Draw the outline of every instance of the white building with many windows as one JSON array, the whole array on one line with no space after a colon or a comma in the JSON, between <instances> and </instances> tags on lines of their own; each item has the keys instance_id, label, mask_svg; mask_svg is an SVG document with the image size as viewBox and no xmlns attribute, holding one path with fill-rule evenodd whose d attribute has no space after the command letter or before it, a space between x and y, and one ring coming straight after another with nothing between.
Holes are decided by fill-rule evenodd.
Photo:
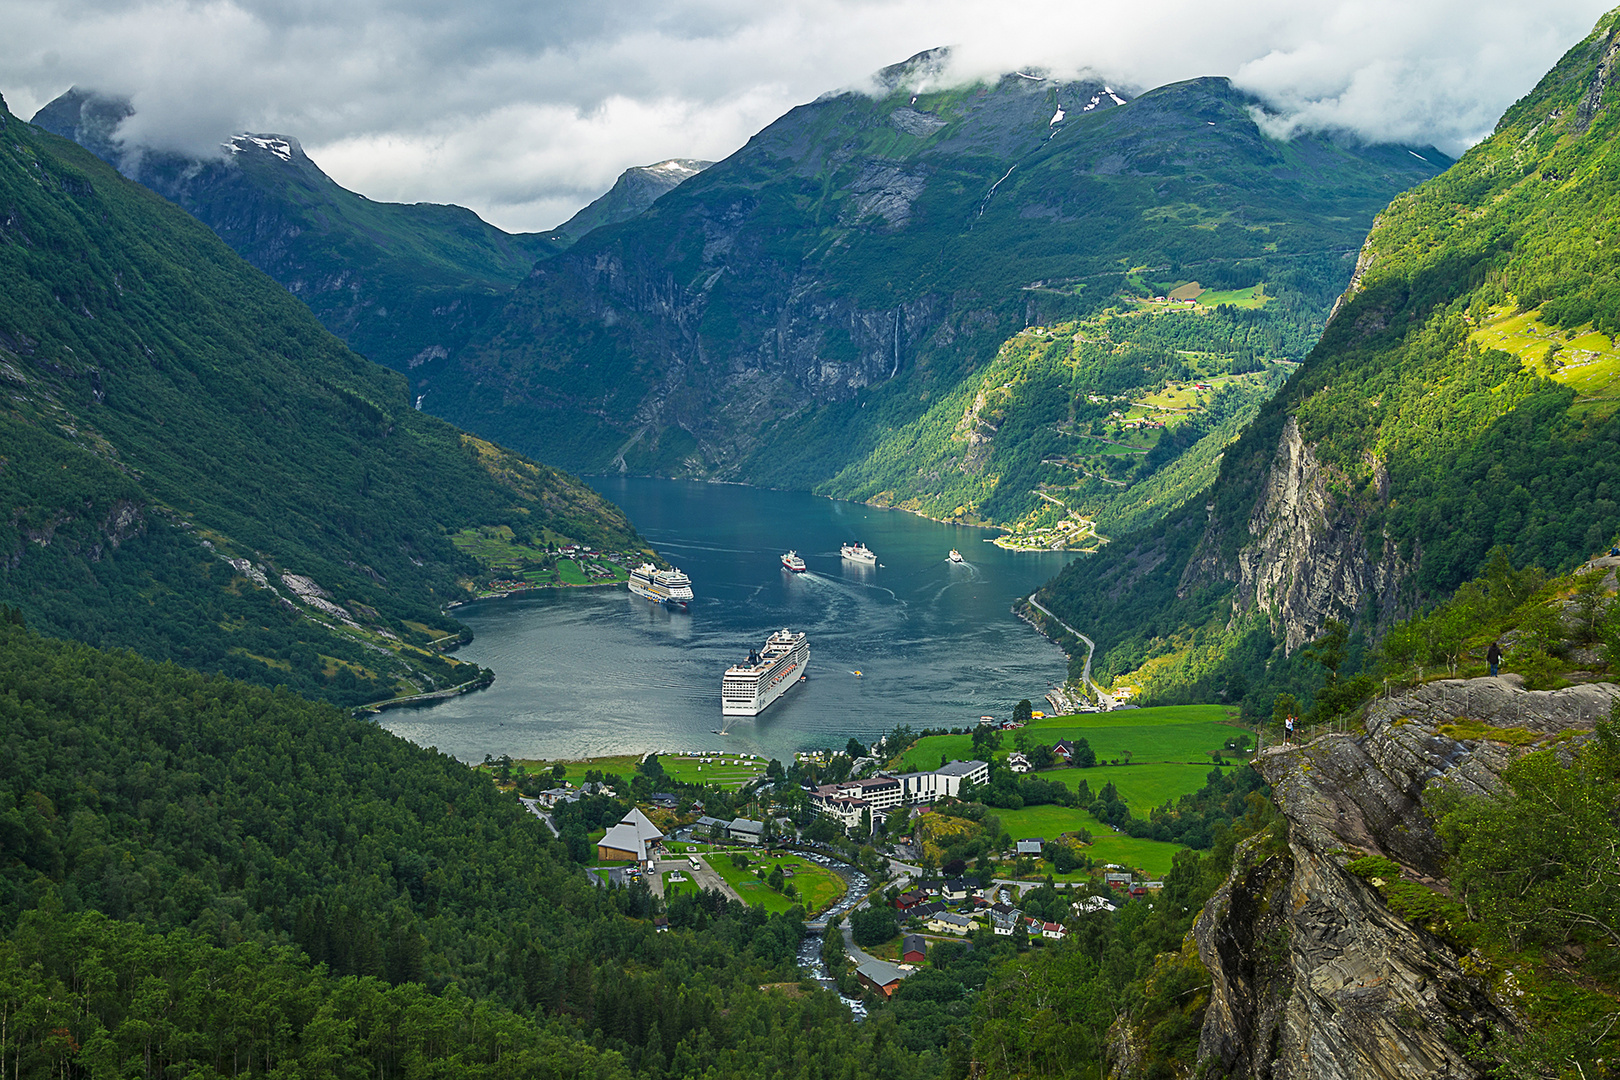
<instances>
[{"instance_id":1,"label":"white building with many windows","mask_svg":"<svg viewBox=\"0 0 1620 1080\"><path fill-rule=\"evenodd\" d=\"M989 763L977 760L951 762L934 771L903 774L898 778L902 785L902 793L905 804L914 805L936 801L941 798L958 796L964 781L971 781L976 784L988 783L989 777Z\"/></svg>"},{"instance_id":2,"label":"white building with many windows","mask_svg":"<svg viewBox=\"0 0 1620 1080\"><path fill-rule=\"evenodd\" d=\"M811 800L820 812L839 819L846 829L855 827L861 820L863 812L870 811L874 820L896 807L934 802L943 797L957 797L964 782L987 783L989 776L988 763L974 760L952 762L935 771L894 775L880 774L875 777L821 786L811 791Z\"/></svg>"}]
</instances>

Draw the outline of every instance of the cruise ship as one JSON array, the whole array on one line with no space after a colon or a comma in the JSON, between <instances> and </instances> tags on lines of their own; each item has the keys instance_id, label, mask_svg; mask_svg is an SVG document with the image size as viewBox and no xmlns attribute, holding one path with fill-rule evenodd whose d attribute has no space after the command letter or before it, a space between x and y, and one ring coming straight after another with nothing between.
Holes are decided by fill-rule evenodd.
<instances>
[{"instance_id":1,"label":"cruise ship","mask_svg":"<svg viewBox=\"0 0 1620 1080\"><path fill-rule=\"evenodd\" d=\"M784 629L772 634L761 651L751 652L745 662L728 668L723 678L722 689L722 714L728 716L757 716L802 678L807 667L809 648L807 634Z\"/></svg>"},{"instance_id":2,"label":"cruise ship","mask_svg":"<svg viewBox=\"0 0 1620 1080\"><path fill-rule=\"evenodd\" d=\"M958 564L966 562L958 550L954 548L950 550L948 558L950 562Z\"/></svg>"},{"instance_id":3,"label":"cruise ship","mask_svg":"<svg viewBox=\"0 0 1620 1080\"><path fill-rule=\"evenodd\" d=\"M689 577L677 569L661 570L649 563L645 563L630 573L628 584L631 592L653 602L686 607L694 597Z\"/></svg>"},{"instance_id":4,"label":"cruise ship","mask_svg":"<svg viewBox=\"0 0 1620 1080\"><path fill-rule=\"evenodd\" d=\"M841 554L843 558L862 563L876 564L877 556L863 543L858 542L853 544L844 544L841 548Z\"/></svg>"},{"instance_id":5,"label":"cruise ship","mask_svg":"<svg viewBox=\"0 0 1620 1080\"><path fill-rule=\"evenodd\" d=\"M795 573L804 573L807 568L803 559L793 549L781 556L782 567Z\"/></svg>"}]
</instances>

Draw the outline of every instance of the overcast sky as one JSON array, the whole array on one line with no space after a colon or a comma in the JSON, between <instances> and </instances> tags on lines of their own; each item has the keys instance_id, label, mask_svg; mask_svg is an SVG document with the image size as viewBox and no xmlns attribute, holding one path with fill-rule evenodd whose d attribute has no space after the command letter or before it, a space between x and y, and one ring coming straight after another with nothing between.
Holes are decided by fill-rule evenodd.
<instances>
[{"instance_id":1,"label":"overcast sky","mask_svg":"<svg viewBox=\"0 0 1620 1080\"><path fill-rule=\"evenodd\" d=\"M673 157L723 158L788 109L830 90L860 85L871 71L937 45L951 45L956 79L1038 67L1059 75L1094 72L1130 90L1201 75L1229 75L1299 125L1349 127L1369 138L1432 143L1455 155L1489 132L1497 117L1593 26L1608 0L1162 0L1152 3L955 0L456 0L0 0L0 94L24 118L73 84L133 96L138 112L125 134L138 141L206 152L236 130L290 133L336 181L378 200L460 202L506 229L552 228L608 187L623 168Z\"/></svg>"}]
</instances>

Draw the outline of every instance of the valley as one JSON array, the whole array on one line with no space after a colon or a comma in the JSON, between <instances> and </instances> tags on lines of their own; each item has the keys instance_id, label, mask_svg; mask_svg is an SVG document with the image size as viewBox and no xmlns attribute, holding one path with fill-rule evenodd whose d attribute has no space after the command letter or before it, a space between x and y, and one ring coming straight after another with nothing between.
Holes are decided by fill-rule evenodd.
<instances>
[{"instance_id":1,"label":"valley","mask_svg":"<svg viewBox=\"0 0 1620 1080\"><path fill-rule=\"evenodd\" d=\"M161 132L174 103L72 88L25 121L0 113L0 1060L15 1080L111 1076L440 1077L1254 1080L1604 1076L1620 1054L1620 688L1620 225L1619 8L1454 161L1435 147L1305 119L1221 76L1142 89L1029 66L964 77L964 55L934 48L786 111L716 162L663 145L554 230L510 233L453 204L373 201L332 181L292 135L246 130L199 154ZM721 717L720 674L784 627L809 641L769 710ZM688 574L691 600L669 608L621 586L642 562ZM513 158L597 153L554 146L531 124L473 133ZM550 123L610 123L623 101L586 108L583 89ZM492 203L532 196L505 174L478 178ZM325 127L360 98L299 114Z\"/></svg>"}]
</instances>

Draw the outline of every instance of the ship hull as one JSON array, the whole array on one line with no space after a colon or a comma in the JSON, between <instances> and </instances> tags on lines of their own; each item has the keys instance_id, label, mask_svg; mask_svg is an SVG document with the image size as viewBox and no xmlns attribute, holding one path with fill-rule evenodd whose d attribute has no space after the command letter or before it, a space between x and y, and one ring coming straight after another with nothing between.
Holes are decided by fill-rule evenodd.
<instances>
[{"instance_id":1,"label":"ship hull","mask_svg":"<svg viewBox=\"0 0 1620 1080\"><path fill-rule=\"evenodd\" d=\"M729 672L722 684L722 716L756 716L762 713L804 677L808 667L809 645L807 639L801 636L797 644L762 676L744 681L735 679Z\"/></svg>"}]
</instances>

